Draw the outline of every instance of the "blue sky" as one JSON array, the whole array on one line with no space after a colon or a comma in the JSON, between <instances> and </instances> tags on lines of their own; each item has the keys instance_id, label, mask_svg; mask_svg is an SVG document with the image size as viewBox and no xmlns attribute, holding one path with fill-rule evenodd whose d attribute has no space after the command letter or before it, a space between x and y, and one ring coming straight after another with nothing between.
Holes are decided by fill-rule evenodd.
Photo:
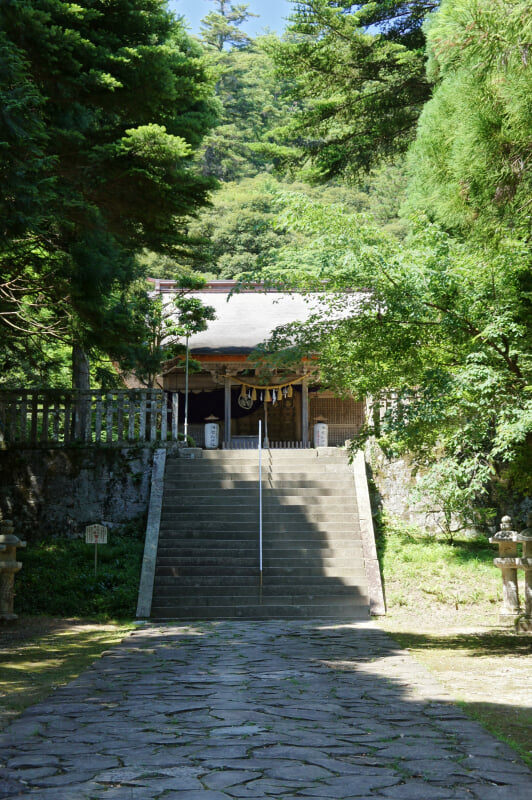
<instances>
[{"instance_id":1,"label":"blue sky","mask_svg":"<svg viewBox=\"0 0 532 800\"><path fill-rule=\"evenodd\" d=\"M247 34L254 35L261 33L265 28L269 28L281 35L286 24L284 20L291 12L293 6L290 0L233 0L234 5L249 5L248 11L260 15L259 18L252 18L241 27ZM195 34L199 33L199 22L210 11L215 9L214 4L208 0L169 0L168 5L171 10L184 17L189 23L191 32Z\"/></svg>"}]
</instances>

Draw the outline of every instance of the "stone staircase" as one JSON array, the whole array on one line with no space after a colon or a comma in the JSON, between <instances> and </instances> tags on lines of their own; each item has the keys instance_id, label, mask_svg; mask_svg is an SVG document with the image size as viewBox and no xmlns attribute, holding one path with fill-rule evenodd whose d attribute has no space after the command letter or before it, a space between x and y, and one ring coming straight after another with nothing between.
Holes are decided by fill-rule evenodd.
<instances>
[{"instance_id":1,"label":"stone staircase","mask_svg":"<svg viewBox=\"0 0 532 800\"><path fill-rule=\"evenodd\" d=\"M259 502L257 450L203 451L202 457L193 460L171 457L167 459L151 613L153 619L207 620L239 618L337 618L355 620L369 619L368 591L360 534L353 472L343 451L331 448L320 450L264 450L262 456L263 511L263 576L261 589L259 575Z\"/></svg>"}]
</instances>

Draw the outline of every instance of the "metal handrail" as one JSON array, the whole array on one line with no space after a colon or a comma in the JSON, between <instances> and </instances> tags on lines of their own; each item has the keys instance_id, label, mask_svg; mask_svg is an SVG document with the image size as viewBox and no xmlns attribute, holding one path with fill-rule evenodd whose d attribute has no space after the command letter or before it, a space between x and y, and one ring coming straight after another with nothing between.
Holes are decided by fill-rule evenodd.
<instances>
[{"instance_id":1,"label":"metal handrail","mask_svg":"<svg viewBox=\"0 0 532 800\"><path fill-rule=\"evenodd\" d=\"M258 439L259 461L259 599L262 603L263 571L263 519L262 496L262 421L259 419L259 434Z\"/></svg>"}]
</instances>

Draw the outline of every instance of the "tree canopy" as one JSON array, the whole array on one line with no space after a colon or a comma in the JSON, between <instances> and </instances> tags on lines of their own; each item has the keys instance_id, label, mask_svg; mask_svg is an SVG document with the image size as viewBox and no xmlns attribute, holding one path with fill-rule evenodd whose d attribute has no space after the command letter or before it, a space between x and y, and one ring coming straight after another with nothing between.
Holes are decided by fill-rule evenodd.
<instances>
[{"instance_id":1,"label":"tree canopy","mask_svg":"<svg viewBox=\"0 0 532 800\"><path fill-rule=\"evenodd\" d=\"M202 210L189 226L190 234L203 243L196 252L210 278L239 278L245 274L254 273L256 279L278 262L287 247L299 243L310 245L313 234L294 233L278 220L279 199L283 194L296 191L325 205L343 203L354 211L366 214L380 224L383 229L401 238L405 235L406 225L399 217L399 209L404 192L405 180L404 170L388 167L375 171L368 181L357 187L338 184L312 186L280 179L265 173L223 184L213 196L212 205ZM164 275L172 277L172 268Z\"/></svg>"},{"instance_id":2,"label":"tree canopy","mask_svg":"<svg viewBox=\"0 0 532 800\"><path fill-rule=\"evenodd\" d=\"M507 235L522 239L531 233L532 174L530 168L532 72L529 52L532 39L532 18L528 0L445 0L439 12L427 23L429 74L436 86L433 98L425 105L420 119L417 137L410 153L410 194L412 207L425 210L444 227L460 235L496 238Z\"/></svg>"},{"instance_id":3,"label":"tree canopy","mask_svg":"<svg viewBox=\"0 0 532 800\"><path fill-rule=\"evenodd\" d=\"M445 456L447 463L484 487L496 469L510 470L514 481L528 488L530 472L528 437L532 427L532 400L529 390L532 368L529 331L522 322L521 259L525 249L510 245L495 257L491 249L457 241L424 218L419 219L404 244L364 218L338 206L329 208L300 195L286 196L281 222L292 231L304 233L307 242L282 252L275 266L262 274L270 282L324 295L323 309L304 325L291 325L278 330L266 347L274 364L291 362L318 353L321 380L340 394L349 393L360 399L371 396L377 409L382 403L388 410L380 428L369 428L390 454L412 453L423 468Z\"/></svg>"},{"instance_id":4,"label":"tree canopy","mask_svg":"<svg viewBox=\"0 0 532 800\"><path fill-rule=\"evenodd\" d=\"M265 36L252 40L239 28L247 18L254 15L249 13L247 5L233 6L219 0L212 0L219 8L218 12L210 12L202 21L202 40L205 46L209 65L216 78L216 95L220 105L220 122L203 143L200 158L203 174L211 175L224 182L234 181L255 175L262 171L271 171L280 160L279 145L274 139L274 130L288 114L288 102L283 99L283 83L275 76L272 60L268 53L275 36Z\"/></svg>"},{"instance_id":5,"label":"tree canopy","mask_svg":"<svg viewBox=\"0 0 532 800\"><path fill-rule=\"evenodd\" d=\"M249 5L245 4L239 5L233 5L224 0L211 0L217 8L216 12L211 10L202 21L201 28L201 37L207 46L214 48L220 52L224 50L226 44L238 48L247 46L251 44L251 38L239 28L244 21L256 15L248 11Z\"/></svg>"},{"instance_id":6,"label":"tree canopy","mask_svg":"<svg viewBox=\"0 0 532 800\"><path fill-rule=\"evenodd\" d=\"M296 106L292 118L278 134L297 147L299 164L306 167L306 174L313 180L323 181L336 176L353 179L382 161L405 151L414 137L416 123L423 105L430 96L431 86L425 74L424 38L421 25L426 15L438 6L438 2L394 2L390 1L354 3L343 0L308 0L296 3L287 34L281 44L272 49L279 74L289 82L289 95Z\"/></svg>"},{"instance_id":7,"label":"tree canopy","mask_svg":"<svg viewBox=\"0 0 532 800\"><path fill-rule=\"evenodd\" d=\"M429 80L435 84L434 97L425 104L409 155L409 186L410 234L402 244L366 219L339 207L330 209L301 196L287 197L280 223L313 244L284 249L265 277L328 295L325 310L304 327L297 326L278 331L270 344L277 361L317 352L323 381L338 392L350 392L359 398L370 396L388 408L381 426L370 430L391 453L412 452L418 466L429 472L422 486L426 496L432 491L462 513L468 513L492 487L530 491L532 468L532 362L530 212L530 19L528 3L518 0L442 0L440 7L427 21Z\"/></svg>"},{"instance_id":8,"label":"tree canopy","mask_svg":"<svg viewBox=\"0 0 532 800\"><path fill-rule=\"evenodd\" d=\"M143 321L131 312L125 291L138 275L134 255L143 247L158 252L182 253L187 247L186 220L206 202L213 182L196 171L192 155L215 120L211 86L199 46L186 35L183 25L167 12L164 0L94 0L74 3L54 0L5 0L0 7L0 89L3 112L0 121L2 196L0 203L1 251L0 330L6 362L19 359L22 350L37 350L49 335L76 342L83 348L100 347L119 358L143 339Z\"/></svg>"}]
</instances>

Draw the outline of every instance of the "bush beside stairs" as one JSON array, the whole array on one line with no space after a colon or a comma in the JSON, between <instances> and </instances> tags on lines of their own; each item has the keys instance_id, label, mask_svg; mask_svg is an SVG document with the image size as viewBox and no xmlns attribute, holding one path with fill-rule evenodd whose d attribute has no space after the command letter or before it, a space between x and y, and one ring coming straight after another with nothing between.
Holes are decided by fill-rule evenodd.
<instances>
[{"instance_id":1,"label":"bush beside stairs","mask_svg":"<svg viewBox=\"0 0 532 800\"><path fill-rule=\"evenodd\" d=\"M323 450L264 450L262 456L263 514L263 566L261 587L259 564L259 517L258 450L203 451L199 459L167 457L151 611L151 619L176 620L334 618L356 620L369 619L368 587L364 562L353 470L344 451L328 448Z\"/></svg>"}]
</instances>

